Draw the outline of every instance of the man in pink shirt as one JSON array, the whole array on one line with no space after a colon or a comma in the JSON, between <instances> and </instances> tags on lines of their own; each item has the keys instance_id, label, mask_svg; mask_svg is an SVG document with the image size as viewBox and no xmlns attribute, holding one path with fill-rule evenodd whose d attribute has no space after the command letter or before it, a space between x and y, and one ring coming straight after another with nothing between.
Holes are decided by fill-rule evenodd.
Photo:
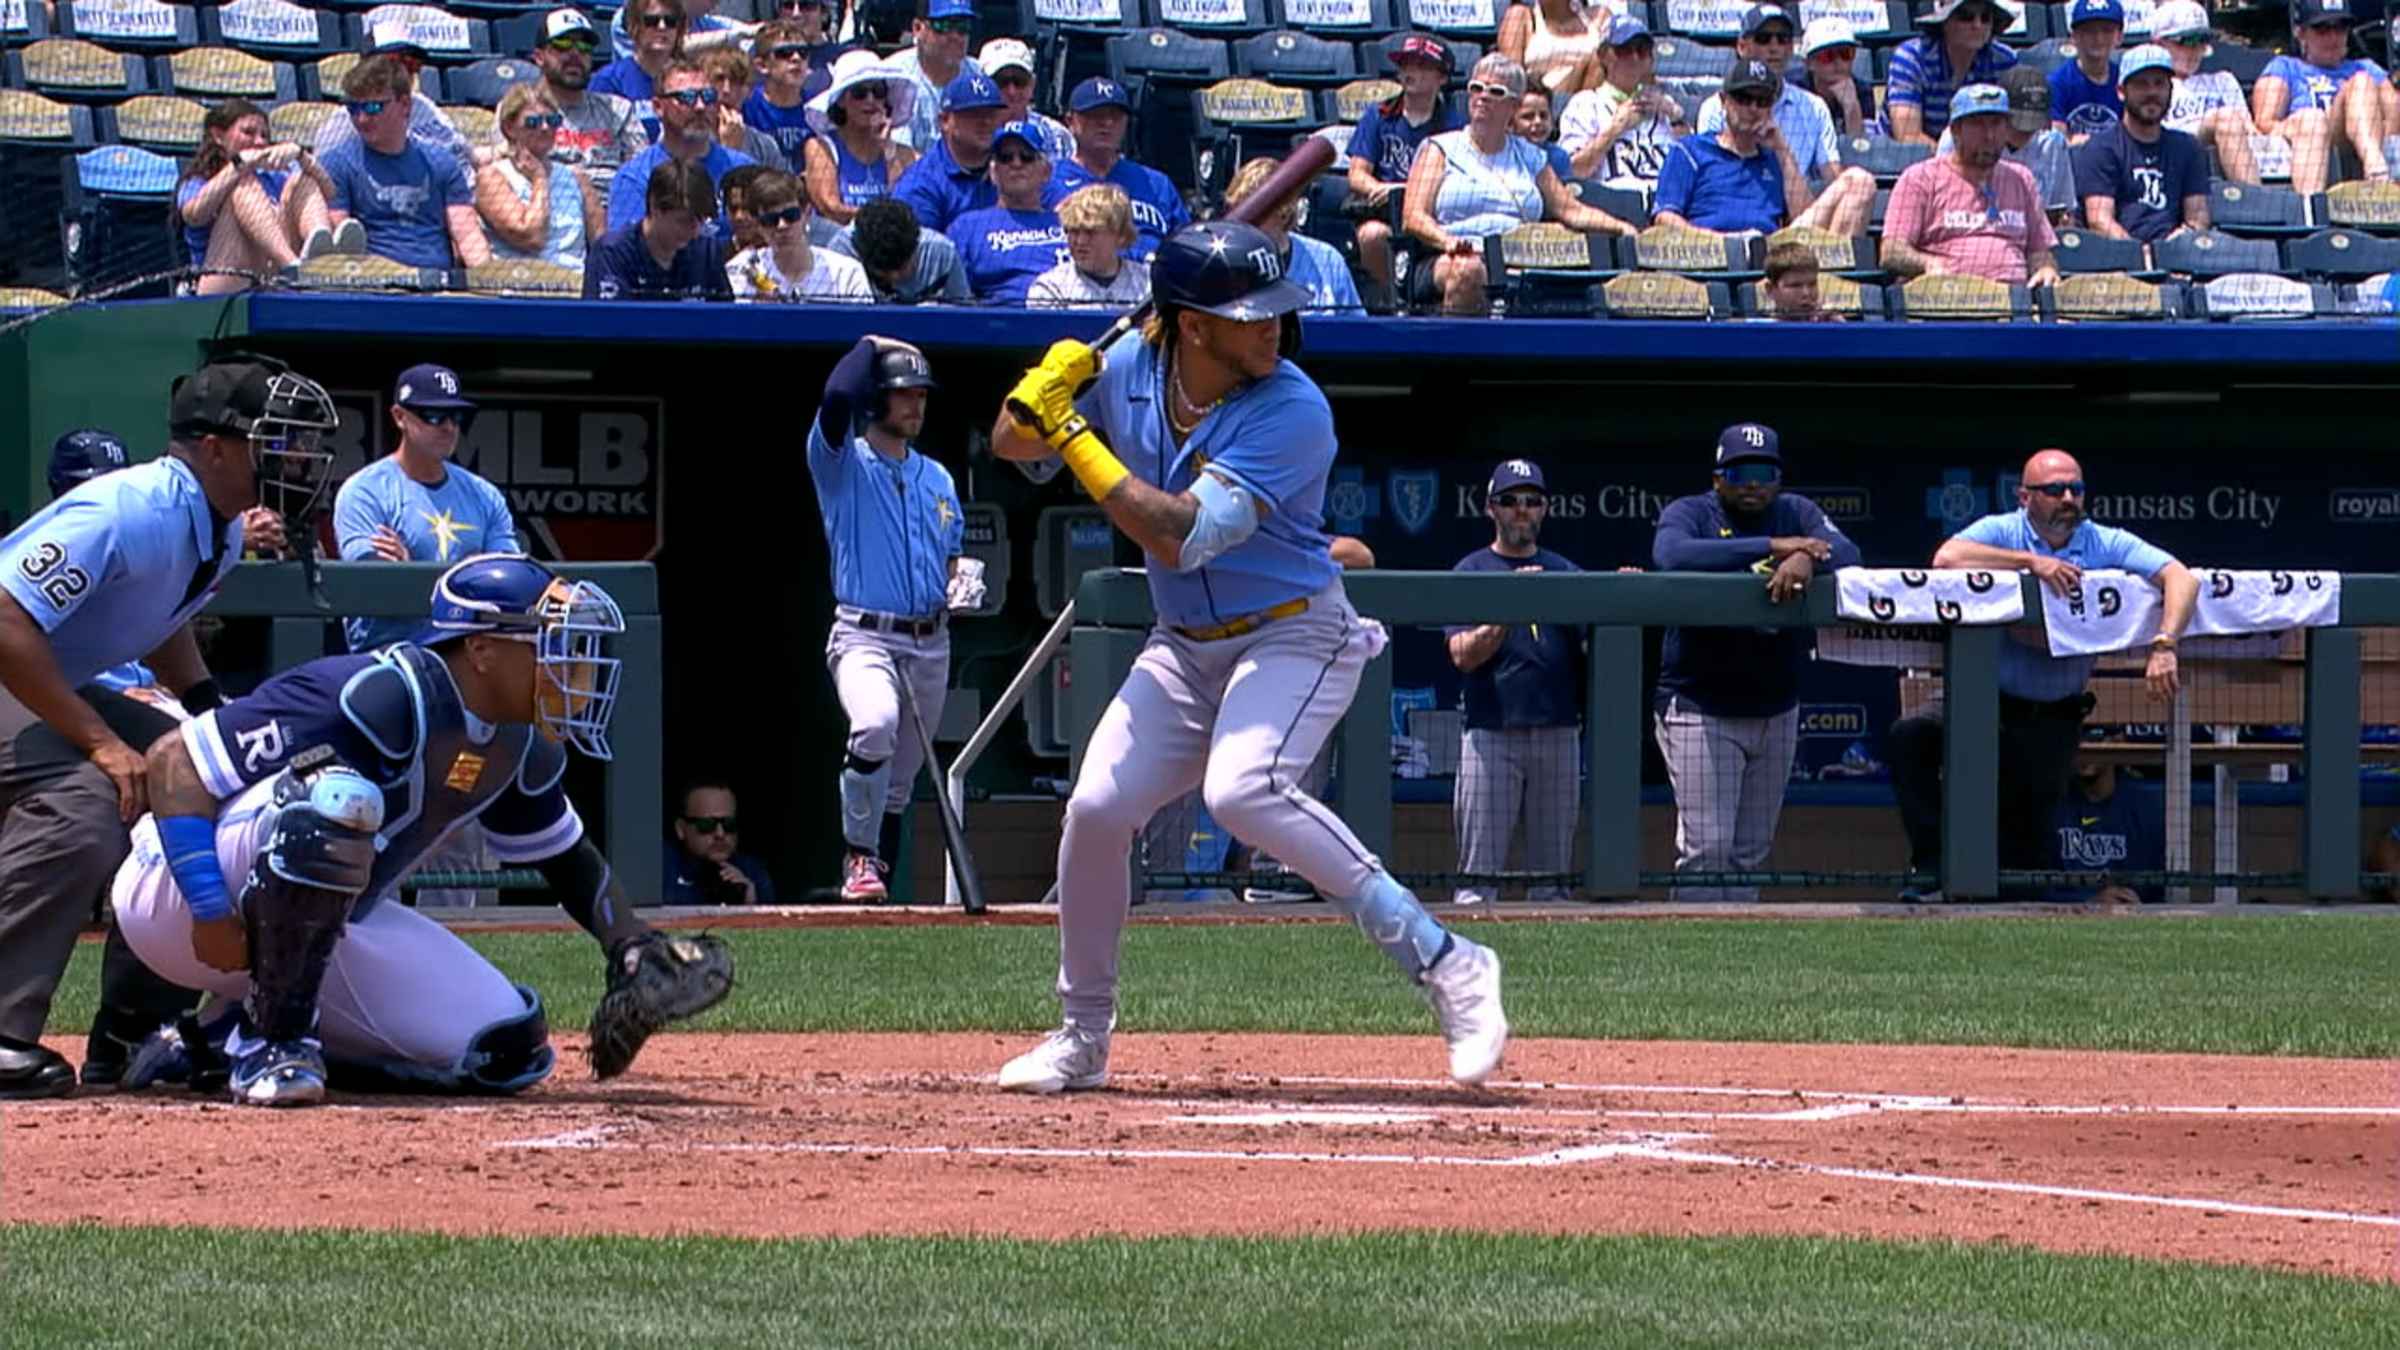
<instances>
[{"instance_id":1,"label":"man in pink shirt","mask_svg":"<svg viewBox=\"0 0 2400 1350\"><path fill-rule=\"evenodd\" d=\"M2043 210L2034 178L2025 166L2005 159L2010 109L2008 94L1997 85L1979 84L1959 88L1950 106L1951 151L1909 167L1894 186L1886 211L1881 256L1885 268L1898 276L1974 275L2007 284L2051 285L2058 277L2052 254L2056 238Z\"/></svg>"}]
</instances>

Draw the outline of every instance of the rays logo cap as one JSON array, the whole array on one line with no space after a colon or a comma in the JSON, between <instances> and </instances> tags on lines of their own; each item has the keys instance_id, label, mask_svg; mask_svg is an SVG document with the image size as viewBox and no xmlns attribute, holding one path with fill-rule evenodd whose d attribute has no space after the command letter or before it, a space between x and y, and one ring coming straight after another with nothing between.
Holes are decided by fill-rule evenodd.
<instances>
[{"instance_id":1,"label":"rays logo cap","mask_svg":"<svg viewBox=\"0 0 2400 1350\"><path fill-rule=\"evenodd\" d=\"M412 409L451 410L472 410L477 405L463 396L461 383L453 370L436 364L421 364L405 370L396 381L392 401L396 405Z\"/></svg>"},{"instance_id":2,"label":"rays logo cap","mask_svg":"<svg viewBox=\"0 0 2400 1350\"><path fill-rule=\"evenodd\" d=\"M1540 467L1529 460L1512 459L1503 462L1496 467L1488 482L1487 493L1494 495L1520 487L1529 486L1547 493L1546 484Z\"/></svg>"},{"instance_id":3,"label":"rays logo cap","mask_svg":"<svg viewBox=\"0 0 2400 1350\"><path fill-rule=\"evenodd\" d=\"M1782 464L1778 435L1773 429L1762 424L1744 422L1728 427L1721 433L1716 446L1714 464L1719 469L1741 462L1766 462L1778 465Z\"/></svg>"}]
</instances>

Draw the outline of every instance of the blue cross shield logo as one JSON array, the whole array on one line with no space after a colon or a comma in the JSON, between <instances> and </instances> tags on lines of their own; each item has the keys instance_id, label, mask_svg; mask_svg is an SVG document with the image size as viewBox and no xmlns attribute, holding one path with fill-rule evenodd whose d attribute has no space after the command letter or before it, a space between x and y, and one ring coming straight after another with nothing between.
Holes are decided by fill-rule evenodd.
<instances>
[{"instance_id":1,"label":"blue cross shield logo","mask_svg":"<svg viewBox=\"0 0 2400 1350\"><path fill-rule=\"evenodd\" d=\"M1431 471L1392 472L1387 481L1393 518L1411 535L1423 533L1434 517L1440 502L1440 481L1438 473Z\"/></svg>"}]
</instances>

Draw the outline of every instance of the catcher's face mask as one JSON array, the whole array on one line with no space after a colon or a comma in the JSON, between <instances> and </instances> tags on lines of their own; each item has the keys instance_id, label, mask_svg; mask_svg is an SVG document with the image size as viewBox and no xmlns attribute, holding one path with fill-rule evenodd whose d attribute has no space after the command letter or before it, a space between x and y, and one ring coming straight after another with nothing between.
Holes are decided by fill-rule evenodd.
<instances>
[{"instance_id":1,"label":"catcher's face mask","mask_svg":"<svg viewBox=\"0 0 2400 1350\"><path fill-rule=\"evenodd\" d=\"M306 519L329 480L333 454L322 445L325 434L338 426L338 418L328 393L314 381L295 373L281 372L270 377L265 408L248 429L261 504L279 513L287 523Z\"/></svg>"},{"instance_id":2,"label":"catcher's face mask","mask_svg":"<svg viewBox=\"0 0 2400 1350\"><path fill-rule=\"evenodd\" d=\"M597 760L607 761L614 755L607 736L621 673L621 659L607 654L608 638L626 631L621 609L605 591L589 581L559 581L552 584L535 608L539 628L518 638L535 646L535 722L542 732Z\"/></svg>"}]
</instances>

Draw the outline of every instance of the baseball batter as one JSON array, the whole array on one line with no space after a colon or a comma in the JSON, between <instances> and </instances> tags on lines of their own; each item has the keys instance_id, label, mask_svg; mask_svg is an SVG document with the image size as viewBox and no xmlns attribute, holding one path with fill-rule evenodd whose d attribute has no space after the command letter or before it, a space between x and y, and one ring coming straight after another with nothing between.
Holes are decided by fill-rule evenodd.
<instances>
[{"instance_id":1,"label":"baseball batter","mask_svg":"<svg viewBox=\"0 0 2400 1350\"><path fill-rule=\"evenodd\" d=\"M433 920L393 901L398 881L451 832L477 820L500 859L539 867L562 906L607 948L608 985L591 1024L593 1070L604 1079L623 1072L655 1029L718 1003L731 986L731 957L714 938L665 938L636 916L562 788L568 745L603 760L620 670L605 645L625 624L612 598L591 582L568 583L523 555L485 554L456 564L435 584L426 647L410 643L305 663L189 723L148 753L153 813L141 821L112 893L120 926L133 950L161 975L240 1005L219 1046L182 1043L184 1029L168 1029L136 1055L124 1084L144 1087L181 1051L187 1072L219 1053L230 1062L229 1092L237 1103L293 1107L323 1100L330 1060L363 1085L422 1091L516 1093L544 1079L555 1063L541 1001Z\"/></svg>"},{"instance_id":2,"label":"baseball batter","mask_svg":"<svg viewBox=\"0 0 2400 1350\"><path fill-rule=\"evenodd\" d=\"M1081 342L1061 341L1012 390L992 434L995 454L1020 461L1058 455L1117 527L1144 548L1157 625L1090 739L1066 815L1059 862L1062 1027L1000 1070L1002 1088L1047 1093L1104 1083L1115 1016L1118 945L1130 900L1128 866L1134 835L1158 808L1196 786L1218 824L1282 861L1345 912L1429 999L1447 1042L1452 1078L1479 1085L1499 1066L1507 1038L1497 954L1440 926L1333 813L1297 783L1350 703L1364 665L1385 646L1383 628L1358 616L1347 601L1321 515L1336 443L1329 406L1315 384L1282 354L1298 350L1298 314L1309 294L1283 277L1278 249L1248 224L1209 221L1172 233L1154 260L1155 318L1102 353Z\"/></svg>"},{"instance_id":3,"label":"baseball batter","mask_svg":"<svg viewBox=\"0 0 2400 1350\"><path fill-rule=\"evenodd\" d=\"M826 656L850 730L839 787L846 855L840 895L847 901L882 901L906 803L923 759L920 740L903 725L898 681L904 678L929 731L940 722L949 668L948 610L978 607L985 593L977 567L962 564L964 524L955 484L946 467L914 449L934 382L925 355L910 343L869 335L844 356L829 376L808 440L808 466L817 492L832 562L835 615Z\"/></svg>"}]
</instances>

